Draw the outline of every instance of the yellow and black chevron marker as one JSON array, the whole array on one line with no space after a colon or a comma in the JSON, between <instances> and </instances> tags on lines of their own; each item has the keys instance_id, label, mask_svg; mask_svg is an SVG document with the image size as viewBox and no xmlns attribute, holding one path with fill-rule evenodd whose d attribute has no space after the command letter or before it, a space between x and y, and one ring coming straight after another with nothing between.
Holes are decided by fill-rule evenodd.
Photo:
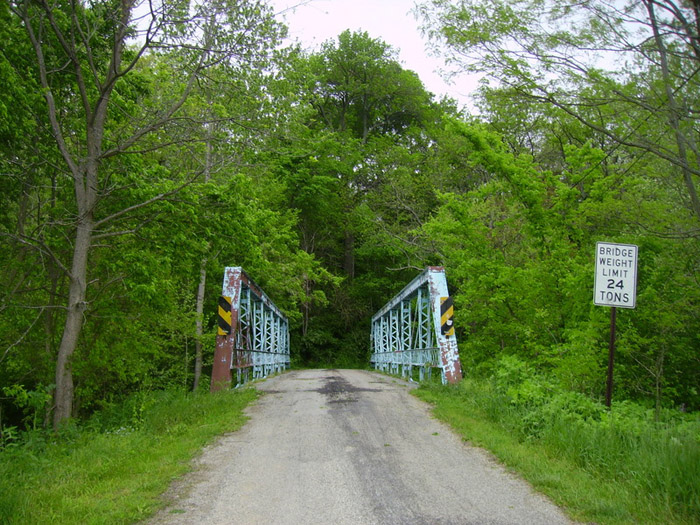
<instances>
[{"instance_id":1,"label":"yellow and black chevron marker","mask_svg":"<svg viewBox=\"0 0 700 525\"><path fill-rule=\"evenodd\" d=\"M453 318L454 310L452 297L440 297L441 309L441 334L444 336L450 336L454 335L454 327Z\"/></svg>"},{"instance_id":2,"label":"yellow and black chevron marker","mask_svg":"<svg viewBox=\"0 0 700 525\"><path fill-rule=\"evenodd\" d=\"M231 326L232 316L231 312L232 308L231 303L231 297L220 296L218 306L218 328L217 335L229 335L231 332Z\"/></svg>"}]
</instances>

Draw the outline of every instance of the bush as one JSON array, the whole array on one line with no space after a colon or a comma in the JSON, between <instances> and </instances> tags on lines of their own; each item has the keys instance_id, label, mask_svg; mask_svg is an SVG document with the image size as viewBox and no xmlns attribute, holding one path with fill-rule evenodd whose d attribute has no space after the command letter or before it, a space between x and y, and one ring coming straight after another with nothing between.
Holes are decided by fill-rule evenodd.
<instances>
[{"instance_id":1,"label":"bush","mask_svg":"<svg viewBox=\"0 0 700 525\"><path fill-rule=\"evenodd\" d=\"M686 414L676 410L664 410L657 422L655 411L629 401L618 402L609 410L601 403L582 394L561 389L550 379L537 373L525 363L509 355L501 359L492 377L487 379L466 379L456 388L446 388L441 395L458 396L462 403L503 427L518 439L545 447L553 457L564 457L590 473L631 486L633 493L638 493L658 507L672 513L688 516L691 520L700 520L700 413Z\"/></svg>"}]
</instances>

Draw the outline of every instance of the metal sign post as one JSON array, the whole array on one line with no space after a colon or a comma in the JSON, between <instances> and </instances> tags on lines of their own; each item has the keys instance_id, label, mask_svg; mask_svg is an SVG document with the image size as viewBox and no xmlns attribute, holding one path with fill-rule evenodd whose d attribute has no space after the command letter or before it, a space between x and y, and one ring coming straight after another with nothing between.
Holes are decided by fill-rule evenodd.
<instances>
[{"instance_id":1,"label":"metal sign post","mask_svg":"<svg viewBox=\"0 0 700 525\"><path fill-rule=\"evenodd\" d=\"M609 347L608 364L607 374L605 403L608 408L611 407L613 383L614 356L615 350L616 324L616 307L611 307L611 321Z\"/></svg>"},{"instance_id":2,"label":"metal sign post","mask_svg":"<svg viewBox=\"0 0 700 525\"><path fill-rule=\"evenodd\" d=\"M601 306L611 306L610 336L606 390L606 406L610 408L612 398L614 361L616 330L616 311L617 307L634 309L636 304L637 266L638 247L634 245L599 242L596 245L596 267L594 293L594 304Z\"/></svg>"}]
</instances>

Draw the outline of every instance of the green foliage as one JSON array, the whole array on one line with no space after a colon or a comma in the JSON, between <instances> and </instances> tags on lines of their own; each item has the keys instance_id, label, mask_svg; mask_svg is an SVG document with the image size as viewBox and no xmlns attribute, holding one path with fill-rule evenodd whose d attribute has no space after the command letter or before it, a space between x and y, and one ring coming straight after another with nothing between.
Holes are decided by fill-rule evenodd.
<instances>
[{"instance_id":1,"label":"green foliage","mask_svg":"<svg viewBox=\"0 0 700 525\"><path fill-rule=\"evenodd\" d=\"M68 426L58 435L35 431L25 434L22 445L0 448L0 522L10 524L57 523L132 523L146 518L165 503L159 498L172 480L188 470L189 462L198 451L219 434L236 430L244 423L243 409L258 396L253 388L214 394L184 394L182 389L148 393L138 391L123 402L111 405L81 425Z\"/></svg>"},{"instance_id":2,"label":"green foliage","mask_svg":"<svg viewBox=\"0 0 700 525\"><path fill-rule=\"evenodd\" d=\"M35 391L27 391L23 385L16 384L2 388L2 393L10 397L13 401L14 405L22 409L25 417L23 421L26 427L32 430L37 430L43 422L48 408L52 398L52 393L53 385L46 387L41 387ZM2 421L0 421L0 426L2 425ZM12 440L12 438L3 438L8 439Z\"/></svg>"},{"instance_id":3,"label":"green foliage","mask_svg":"<svg viewBox=\"0 0 700 525\"><path fill-rule=\"evenodd\" d=\"M693 108L699 101L692 71L697 67L697 55L680 51L693 48L698 26L684 26L683 20L698 19L688 4L666 12L648 3L631 2L619 10L601 1L573 4L545 1L494 2L429 0L417 6L429 36L458 68L486 73L477 97L484 124L499 134L489 136L482 126L450 124L451 135L434 160L443 166L442 205L423 227L426 238L434 242L455 291L462 357L467 369L491 371L502 355L514 355L551 374L554 383L595 398L601 398L608 324L605 310L591 306L594 244L604 240L639 244L638 308L619 317L615 376L617 396L654 404L657 417L665 405L699 409L697 389L698 277L698 248L697 149L684 145L697 142L697 130L691 130ZM625 67L608 69L592 49L596 49L612 63L625 56ZM665 31L683 25L683 31Z\"/></svg>"},{"instance_id":4,"label":"green foliage","mask_svg":"<svg viewBox=\"0 0 700 525\"><path fill-rule=\"evenodd\" d=\"M649 55L614 74L592 67L562 71L571 61L554 62L548 53L611 42L604 28L620 25L598 1L565 7L555 2L450 2L435 0L418 7L432 31L456 52L483 51L488 59L477 64L508 83L485 82L478 99L482 117L467 119L448 102L436 103L413 72L403 70L390 46L364 33L346 31L314 52L272 48L283 33L262 3L211 2L193 16L217 20L208 37L224 55L197 55L184 24L156 26L169 51L125 48L124 60L140 59L115 82L107 112L99 169L81 334L72 359L76 414L84 419L130 394L192 384L196 343L204 343L204 373L211 364L220 278L224 266L243 266L291 319L293 360L296 365L367 366L369 317L428 264L444 264L456 306L456 325L463 365L468 374L490 374L511 358L550 378L548 383L520 385L515 399L530 405L553 388L572 391L571 404L602 398L609 313L591 305L594 244L601 239L639 244L640 260L637 309L619 313L614 400L631 399L653 407L659 420L667 407L700 408L698 226L666 122L648 108L669 107L659 96L669 81L646 58L659 55L663 47L648 40ZM0 273L0 381L3 428L31 429L43 424L52 408L40 399L55 380L55 363L65 321L77 203L72 180L52 136L35 57L16 3L0 6L0 35L7 44L0 57L0 164ZM85 113L74 68L65 68L64 51L48 32L43 42L53 90L70 150L80 157L86 153ZM99 78L105 74L117 4L96 2L86 6L62 5L56 12L56 27L67 30L72 22L92 27L94 61L87 61L85 42L76 42L78 59ZM688 83L676 86L690 109L697 103L688 57L678 53L669 67ZM195 335L196 295L202 268L206 271L202 336ZM531 62L512 56L516 43L530 44ZM588 10L596 6L612 25L597 25ZM178 16L184 4L173 4L162 14ZM101 87L90 84L84 95L91 101ZM546 34L538 30L539 21L554 24ZM678 48L693 40L678 32ZM695 136L685 120L679 124L689 138ZM528 424L535 430L545 423L536 417Z\"/></svg>"},{"instance_id":5,"label":"green foliage","mask_svg":"<svg viewBox=\"0 0 700 525\"><path fill-rule=\"evenodd\" d=\"M629 401L614 403L611 411L584 395L561 388L549 377L537 373L524 361L509 355L499 360L489 379L467 379L455 387L423 386L417 394L436 405L436 413L463 432L465 436L492 450L507 463L519 470L542 490L559 500L578 518L604 523L655 522L661 515L667 523L693 523L700 517L700 420L697 414L685 414L675 410L664 410L656 420L654 411ZM605 508L594 508L596 483L610 488ZM539 465L520 456L520 445L540 456ZM545 473L562 469L555 485L541 482ZM610 508L616 509L614 515L607 514Z\"/></svg>"},{"instance_id":6,"label":"green foliage","mask_svg":"<svg viewBox=\"0 0 700 525\"><path fill-rule=\"evenodd\" d=\"M695 335L699 328L696 310L698 289L697 282L697 243L695 239L666 239L642 233L633 219L641 214L686 220L683 210L653 194L660 191L637 178L615 176L616 170L600 165L606 155L589 144L565 146L566 158L558 176L538 168L530 156L510 153L495 135L479 127L447 123L459 141L453 140L442 161L449 163L458 153L460 170L477 168L483 175L440 195L441 204L421 229L426 243L431 241L440 253L440 262L448 267L448 276L457 307L455 317L464 369L489 372L503 355L519 356L541 370L550 370L556 383L598 399L603 393L608 326L607 311L591 306L595 241L610 238L639 245L643 260L639 266L638 307L633 311L619 313L617 376L617 394L622 398L653 399L658 407L675 404L697 409ZM612 217L619 221L614 232L610 229Z\"/></svg>"}]
</instances>

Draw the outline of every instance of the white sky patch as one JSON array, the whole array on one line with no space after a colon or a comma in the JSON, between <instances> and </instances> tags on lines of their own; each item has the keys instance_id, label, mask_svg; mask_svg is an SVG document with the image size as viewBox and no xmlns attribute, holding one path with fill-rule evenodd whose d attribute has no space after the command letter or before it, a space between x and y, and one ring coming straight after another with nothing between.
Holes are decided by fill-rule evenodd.
<instances>
[{"instance_id":1,"label":"white sky patch","mask_svg":"<svg viewBox=\"0 0 700 525\"><path fill-rule=\"evenodd\" d=\"M398 51L399 60L403 67L417 73L427 90L435 94L438 99L443 95L454 98L460 106L473 107L468 97L477 87L476 76L461 75L449 84L440 76L439 71L446 68L443 60L429 55L427 48L427 40L422 37L418 27L419 23L411 12L414 6L414 0L268 0L280 20L288 26L290 39L299 41L303 48L310 50L318 50L323 42L333 39L337 40L338 35L347 29L354 31L366 31L370 37L380 39Z\"/></svg>"}]
</instances>

